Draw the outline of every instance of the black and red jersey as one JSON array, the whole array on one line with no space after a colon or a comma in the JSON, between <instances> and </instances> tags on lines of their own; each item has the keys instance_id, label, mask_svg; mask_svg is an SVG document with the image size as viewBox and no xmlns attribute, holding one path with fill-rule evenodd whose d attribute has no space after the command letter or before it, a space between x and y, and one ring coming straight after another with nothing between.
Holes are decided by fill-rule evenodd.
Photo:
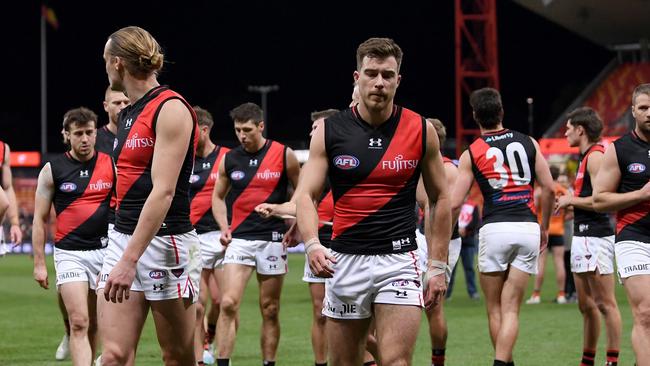
<instances>
[{"instance_id":1,"label":"black and red jersey","mask_svg":"<svg viewBox=\"0 0 650 366\"><path fill-rule=\"evenodd\" d=\"M97 129L97 134L96 139L95 150L105 153L111 156L113 155L113 151L115 146L116 135L108 129L108 125L104 125L104 126Z\"/></svg>"},{"instance_id":2,"label":"black and red jersey","mask_svg":"<svg viewBox=\"0 0 650 366\"><path fill-rule=\"evenodd\" d=\"M113 151L116 141L116 135L111 132L105 124L104 126L98 129L96 139L95 150L105 153L112 157L113 155ZM115 195L112 196L109 207L109 215L108 222L114 225L115 221L115 210L117 203L117 199Z\"/></svg>"},{"instance_id":3,"label":"black and red jersey","mask_svg":"<svg viewBox=\"0 0 650 366\"><path fill-rule=\"evenodd\" d=\"M283 220L278 218L263 218L254 210L256 206L262 203L282 203L287 200L286 147L278 142L267 140L262 148L254 153L250 153L240 146L228 152L225 156L225 172L228 176L231 186L230 192L232 203L232 209L230 227L233 238L252 240L281 241L283 237L286 227Z\"/></svg>"},{"instance_id":4,"label":"black and red jersey","mask_svg":"<svg viewBox=\"0 0 650 366\"><path fill-rule=\"evenodd\" d=\"M325 146L329 165L328 174L334 201L334 221L331 248L338 252L353 254L383 254L408 252L418 248L415 239L416 219L413 209L416 188L420 172L420 163L425 153L426 139L425 121L419 114L396 105L389 119L375 128L363 120L355 107L340 112L325 120Z\"/></svg>"},{"instance_id":5,"label":"black and red jersey","mask_svg":"<svg viewBox=\"0 0 650 366\"><path fill-rule=\"evenodd\" d=\"M499 222L537 222L534 200L534 192L536 148L529 136L509 129L502 129L479 137L469 147L473 173L482 193L484 199L483 224Z\"/></svg>"},{"instance_id":6,"label":"black and red jersey","mask_svg":"<svg viewBox=\"0 0 650 366\"><path fill-rule=\"evenodd\" d=\"M191 106L177 93L164 86L159 86L152 89L136 102L123 109L118 116L120 121L117 134L117 143L114 153L118 174L117 187L117 208L115 230L127 234L133 234L145 202L153 187L151 176L151 169L154 147L156 140L156 124L159 113L165 102L176 99L182 101L191 113L193 121L192 135L187 143L187 151L182 164L171 205L161 227L156 235L160 236L185 233L194 230L190 221L189 188L189 181L194 161L194 157L198 141L198 129L196 116Z\"/></svg>"},{"instance_id":7,"label":"black and red jersey","mask_svg":"<svg viewBox=\"0 0 650 366\"><path fill-rule=\"evenodd\" d=\"M639 190L650 181L650 147L650 143L641 140L634 131L633 131L614 141L619 168L621 173L621 177L617 192L624 193ZM616 242L625 241L638 241L646 243L650 243L650 201L645 201L617 212L616 238Z\"/></svg>"},{"instance_id":8,"label":"black and red jersey","mask_svg":"<svg viewBox=\"0 0 650 366\"><path fill-rule=\"evenodd\" d=\"M574 206L574 236L580 236L603 237L613 235L614 233L607 214L578 208ZM587 168L589 156L594 152L604 153L604 147L599 144L594 144L587 149L581 157L574 184L574 196L579 197L590 197L593 193L593 189L590 175Z\"/></svg>"},{"instance_id":9,"label":"black and red jersey","mask_svg":"<svg viewBox=\"0 0 650 366\"><path fill-rule=\"evenodd\" d=\"M106 246L107 224L110 197L115 183L115 172L113 162L110 156L97 151L91 160L81 162L75 159L68 152L52 159L50 163L54 186L53 202L56 214L56 224L55 247L66 250L92 250Z\"/></svg>"},{"instance_id":10,"label":"black and red jersey","mask_svg":"<svg viewBox=\"0 0 650 366\"><path fill-rule=\"evenodd\" d=\"M196 157L193 172L190 178L190 219L198 234L220 230L212 213L212 195L215 184L218 178L218 170L220 162L223 157L230 149L219 146L215 146L214 150L205 157Z\"/></svg>"}]
</instances>

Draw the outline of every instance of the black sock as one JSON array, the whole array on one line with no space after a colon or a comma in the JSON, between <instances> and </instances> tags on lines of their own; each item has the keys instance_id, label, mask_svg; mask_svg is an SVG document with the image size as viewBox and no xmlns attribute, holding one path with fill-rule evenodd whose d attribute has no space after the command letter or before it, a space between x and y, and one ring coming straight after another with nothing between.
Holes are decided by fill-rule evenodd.
<instances>
[{"instance_id":1,"label":"black sock","mask_svg":"<svg viewBox=\"0 0 650 366\"><path fill-rule=\"evenodd\" d=\"M217 362L217 366L230 366L230 359L228 358L223 359L219 358L215 361Z\"/></svg>"},{"instance_id":2,"label":"black sock","mask_svg":"<svg viewBox=\"0 0 650 366\"><path fill-rule=\"evenodd\" d=\"M321 363L319 363L315 362L314 366L327 366L327 362Z\"/></svg>"},{"instance_id":3,"label":"black sock","mask_svg":"<svg viewBox=\"0 0 650 366\"><path fill-rule=\"evenodd\" d=\"M514 361L511 361L507 363L507 366L515 366Z\"/></svg>"},{"instance_id":4,"label":"black sock","mask_svg":"<svg viewBox=\"0 0 650 366\"><path fill-rule=\"evenodd\" d=\"M368 361L363 364L363 366L375 366L377 365L375 361L373 359L372 361Z\"/></svg>"},{"instance_id":5,"label":"black sock","mask_svg":"<svg viewBox=\"0 0 650 366\"><path fill-rule=\"evenodd\" d=\"M432 349L432 357L431 361L432 366L444 366L445 360L445 350L444 348L442 349Z\"/></svg>"},{"instance_id":6,"label":"black sock","mask_svg":"<svg viewBox=\"0 0 650 366\"><path fill-rule=\"evenodd\" d=\"M65 328L65 331L68 336L70 335L70 324L69 319L65 318L67 319L63 319Z\"/></svg>"},{"instance_id":7,"label":"black sock","mask_svg":"<svg viewBox=\"0 0 650 366\"><path fill-rule=\"evenodd\" d=\"M270 361L264 360L263 362L263 366L275 366L275 361Z\"/></svg>"},{"instance_id":8,"label":"black sock","mask_svg":"<svg viewBox=\"0 0 650 366\"><path fill-rule=\"evenodd\" d=\"M494 366L508 366L508 363L504 361L496 360L495 358L493 365Z\"/></svg>"}]
</instances>

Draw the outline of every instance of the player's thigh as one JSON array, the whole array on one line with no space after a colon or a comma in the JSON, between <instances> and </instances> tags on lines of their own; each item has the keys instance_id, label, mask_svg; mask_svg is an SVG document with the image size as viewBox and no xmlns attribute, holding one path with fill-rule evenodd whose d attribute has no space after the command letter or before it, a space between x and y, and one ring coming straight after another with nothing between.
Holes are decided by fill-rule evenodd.
<instances>
[{"instance_id":1,"label":"player's thigh","mask_svg":"<svg viewBox=\"0 0 650 366\"><path fill-rule=\"evenodd\" d=\"M650 288L650 275L637 275L626 278L624 281L624 285L633 314L637 318L643 315L647 316L650 312L650 291L647 290Z\"/></svg>"},{"instance_id":2,"label":"player's thigh","mask_svg":"<svg viewBox=\"0 0 650 366\"><path fill-rule=\"evenodd\" d=\"M76 282L68 282L59 286L59 290L68 314L71 318L71 321L78 317L86 318L89 316L88 305L88 297L89 289L88 282L84 281L78 281Z\"/></svg>"},{"instance_id":3,"label":"player's thigh","mask_svg":"<svg viewBox=\"0 0 650 366\"><path fill-rule=\"evenodd\" d=\"M380 359L386 362L396 361L403 359L410 360L417 337L422 314L422 310L419 306L384 304L374 304L375 325Z\"/></svg>"},{"instance_id":4,"label":"player's thigh","mask_svg":"<svg viewBox=\"0 0 650 366\"><path fill-rule=\"evenodd\" d=\"M284 277L284 275L266 275L258 274L257 278L259 285L259 299L261 305L272 303L279 305L279 302L281 294Z\"/></svg>"},{"instance_id":5,"label":"player's thigh","mask_svg":"<svg viewBox=\"0 0 650 366\"><path fill-rule=\"evenodd\" d=\"M252 266L233 263L226 263L223 270L223 274L225 281L223 281L223 292L222 294L224 298L233 299L239 301L243 295L247 283L254 270Z\"/></svg>"},{"instance_id":6,"label":"player's thigh","mask_svg":"<svg viewBox=\"0 0 650 366\"><path fill-rule=\"evenodd\" d=\"M173 350L176 352L181 352L184 345L192 343L196 319L196 311L195 306L190 299L179 298L159 301L151 301L150 304L155 325L158 342L163 350Z\"/></svg>"},{"instance_id":7,"label":"player's thigh","mask_svg":"<svg viewBox=\"0 0 650 366\"><path fill-rule=\"evenodd\" d=\"M102 340L102 344L105 352L114 352L123 355L134 354L149 308L143 292L137 291L131 291L129 298L120 303L114 303L107 301L101 292L97 299L97 308L100 333Z\"/></svg>"}]
</instances>

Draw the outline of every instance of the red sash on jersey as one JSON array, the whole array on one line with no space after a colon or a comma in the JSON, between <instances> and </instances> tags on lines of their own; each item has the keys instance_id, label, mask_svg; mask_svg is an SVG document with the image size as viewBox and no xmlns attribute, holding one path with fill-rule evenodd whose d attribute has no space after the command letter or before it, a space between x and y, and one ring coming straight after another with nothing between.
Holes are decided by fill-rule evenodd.
<instances>
[{"instance_id":1,"label":"red sash on jersey","mask_svg":"<svg viewBox=\"0 0 650 366\"><path fill-rule=\"evenodd\" d=\"M350 189L335 202L334 211L335 216L332 239L342 234L348 229L380 209L388 203L404 186L412 176L416 168L403 169L401 173L395 173L390 170L382 170L382 163L387 161L406 160L420 160L423 156L421 117L415 113L406 109L403 109L401 118L389 145L384 155L378 164L366 178L355 187ZM382 181L382 186L373 188L369 185L373 182ZM419 126L418 130L413 126Z\"/></svg>"},{"instance_id":2,"label":"red sash on jersey","mask_svg":"<svg viewBox=\"0 0 650 366\"><path fill-rule=\"evenodd\" d=\"M254 176L243 191L239 195L232 204L232 221L230 227L231 231L235 231L240 224L253 212L255 207L260 203L266 201L276 188L281 178L270 181L264 180L259 176L267 170L274 170L284 171L284 146L272 140L271 145L265 155Z\"/></svg>"},{"instance_id":3,"label":"red sash on jersey","mask_svg":"<svg viewBox=\"0 0 650 366\"><path fill-rule=\"evenodd\" d=\"M98 155L92 175L86 188L81 196L61 212L57 216L55 242L61 241L64 238L71 232L76 229L92 216L97 210L100 205L112 191L112 185L114 181L114 175L113 164L109 155L96 152ZM96 186L99 181L105 181L107 178L111 183L111 188L106 192L92 191L90 187Z\"/></svg>"},{"instance_id":4,"label":"red sash on jersey","mask_svg":"<svg viewBox=\"0 0 650 366\"><path fill-rule=\"evenodd\" d=\"M203 187L194 197L191 202L190 211L190 218L192 225L196 225L200 220L212 206L212 195L216 179L217 178L212 179L211 177L217 177L219 166L222 158L229 150L228 148L220 147L219 152L216 158L211 171Z\"/></svg>"}]
</instances>

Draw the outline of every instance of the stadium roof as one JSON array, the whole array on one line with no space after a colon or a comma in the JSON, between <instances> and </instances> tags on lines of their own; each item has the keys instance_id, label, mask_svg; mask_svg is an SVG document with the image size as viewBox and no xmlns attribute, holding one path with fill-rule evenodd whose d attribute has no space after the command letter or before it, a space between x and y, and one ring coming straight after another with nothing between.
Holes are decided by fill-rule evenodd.
<instances>
[{"instance_id":1,"label":"stadium roof","mask_svg":"<svg viewBox=\"0 0 650 366\"><path fill-rule=\"evenodd\" d=\"M638 44L641 39L650 39L650 23L647 16L650 11L650 0L619 0L615 1L607 0L513 0L518 4L596 43L606 47L628 44Z\"/></svg>"}]
</instances>

